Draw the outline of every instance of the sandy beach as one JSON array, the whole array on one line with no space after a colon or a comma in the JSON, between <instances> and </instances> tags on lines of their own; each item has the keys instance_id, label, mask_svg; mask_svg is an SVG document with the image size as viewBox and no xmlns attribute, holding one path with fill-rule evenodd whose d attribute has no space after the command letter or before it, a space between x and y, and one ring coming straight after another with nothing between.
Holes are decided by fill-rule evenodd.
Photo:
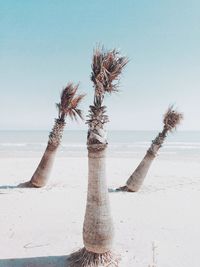
<instances>
[{"instance_id":1,"label":"sandy beach","mask_svg":"<svg viewBox=\"0 0 200 267\"><path fill-rule=\"evenodd\" d=\"M152 245L154 241L155 249L156 267L199 267L200 261L198 241L200 237L199 228L200 218L197 206L200 200L200 193L199 164L197 159L188 158L182 159L159 156L153 164L141 192L135 193L112 192L113 189L123 184L142 158L142 154L132 158L113 157L107 156L107 176L113 219L115 228L114 250L122 256L120 266L129 267L146 267L151 266L153 256ZM87 183L87 157L64 157L59 153L48 185L40 189L11 188L21 182L27 181L31 176L40 158L39 153L37 157L1 157L0 164L1 173L0 180L0 197L1 201L0 212L1 216L0 223L0 259L23 258L32 258L69 255L83 246L82 241L82 228L86 203ZM11 266L11 262L0 261L0 266L4 267Z\"/></svg>"},{"instance_id":2,"label":"sandy beach","mask_svg":"<svg viewBox=\"0 0 200 267\"><path fill-rule=\"evenodd\" d=\"M200 21L199 17L200 1L133 1L129 0L69 1L1 0L0 5L0 115L0 267L200 267L200 214L198 206L200 202L200 125L198 121L200 114L200 66Z\"/></svg>"}]
</instances>

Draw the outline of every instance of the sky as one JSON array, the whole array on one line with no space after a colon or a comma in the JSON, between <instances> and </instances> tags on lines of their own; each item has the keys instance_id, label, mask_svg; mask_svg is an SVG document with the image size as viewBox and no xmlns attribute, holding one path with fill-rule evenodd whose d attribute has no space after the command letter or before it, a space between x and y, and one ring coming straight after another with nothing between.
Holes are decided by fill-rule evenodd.
<instances>
[{"instance_id":1,"label":"sky","mask_svg":"<svg viewBox=\"0 0 200 267\"><path fill-rule=\"evenodd\" d=\"M129 58L129 62L123 72L120 82L120 92L106 97L105 102L110 120L107 128L113 130L158 130L162 128L162 116L170 104L174 104L183 113L185 118L179 130L200 130L200 11L200 1L172 0L164 1L146 0L29 0L0 0L0 130L50 130L57 115L55 103L59 101L60 93L64 86L70 81L80 84L80 92L88 94L81 106L87 116L88 106L92 103L94 90L90 80L92 56L94 47L99 43L108 49L118 48L121 53ZM67 119L67 127L72 130L76 129L80 130L88 128L83 122L75 123Z\"/></svg>"}]
</instances>

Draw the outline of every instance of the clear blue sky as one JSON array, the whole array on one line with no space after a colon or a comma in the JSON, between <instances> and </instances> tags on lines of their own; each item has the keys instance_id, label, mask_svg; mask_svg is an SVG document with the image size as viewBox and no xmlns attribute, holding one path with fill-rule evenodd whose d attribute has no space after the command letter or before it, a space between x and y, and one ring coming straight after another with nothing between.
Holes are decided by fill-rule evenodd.
<instances>
[{"instance_id":1,"label":"clear blue sky","mask_svg":"<svg viewBox=\"0 0 200 267\"><path fill-rule=\"evenodd\" d=\"M179 109L184 112L185 116L184 124L179 129L186 130L200 130L200 1L172 0L165 1L145 0L57 0L0 0L0 130L9 129L50 129L57 114L54 103L58 101L61 89L69 81L80 82L80 90L87 93L87 97L82 106L86 114L93 97L93 88L89 78L92 53L96 43L102 43L107 48L119 48L121 52L129 57L130 61L123 74L121 81L121 93L105 98L110 118L109 129L156 130L162 127L162 115L170 103L175 103ZM84 123L77 124L69 122L68 129L86 129Z\"/></svg>"}]
</instances>

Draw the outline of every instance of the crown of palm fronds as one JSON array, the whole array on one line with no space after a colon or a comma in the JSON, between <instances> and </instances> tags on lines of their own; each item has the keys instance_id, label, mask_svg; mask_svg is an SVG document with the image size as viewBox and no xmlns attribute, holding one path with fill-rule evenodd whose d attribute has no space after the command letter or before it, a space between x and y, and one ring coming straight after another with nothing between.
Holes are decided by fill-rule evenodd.
<instances>
[{"instance_id":1,"label":"crown of palm fronds","mask_svg":"<svg viewBox=\"0 0 200 267\"><path fill-rule=\"evenodd\" d=\"M73 119L77 120L77 119L79 116L82 120L83 118L82 109L81 111L78 107L78 106L81 101L84 97L85 96L84 94L76 95L77 90L79 85L74 85L71 83L69 83L63 90L61 94L61 99L60 103L56 104L58 108L59 112L59 119L64 120L65 117L69 115L71 119Z\"/></svg>"},{"instance_id":2,"label":"crown of palm fronds","mask_svg":"<svg viewBox=\"0 0 200 267\"><path fill-rule=\"evenodd\" d=\"M163 121L165 129L169 131L171 131L176 128L177 125L180 124L180 123L183 118L183 114L176 111L173 106L170 106L164 115Z\"/></svg>"},{"instance_id":3,"label":"crown of palm fronds","mask_svg":"<svg viewBox=\"0 0 200 267\"><path fill-rule=\"evenodd\" d=\"M120 57L119 53L117 50L105 51L103 47L101 50L98 47L94 52L93 58L92 69L91 80L94 82L95 86L95 91L96 95L101 96L106 92L110 93L117 90L118 83L113 84L114 81L118 81L123 68L128 62L128 59L125 57Z\"/></svg>"}]
</instances>

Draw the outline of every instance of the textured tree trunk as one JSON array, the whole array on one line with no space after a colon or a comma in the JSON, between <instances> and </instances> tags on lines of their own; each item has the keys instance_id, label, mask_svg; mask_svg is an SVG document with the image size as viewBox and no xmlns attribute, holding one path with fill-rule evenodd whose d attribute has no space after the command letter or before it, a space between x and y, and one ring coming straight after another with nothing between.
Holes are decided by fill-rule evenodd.
<instances>
[{"instance_id":1,"label":"textured tree trunk","mask_svg":"<svg viewBox=\"0 0 200 267\"><path fill-rule=\"evenodd\" d=\"M108 122L108 117L106 114L106 106L103 106L103 102L105 93L110 93L117 90L117 85L112 83L117 81L122 69L126 65L127 61L125 57L119 57L118 52L115 50L107 52L96 49L93 57L91 81L93 81L95 89L93 105L90 105L89 113L87 123L89 127L87 137L88 159L88 187L87 202L83 228L83 234L84 248L72 254L70 261L70 267L83 267L118 266L118 258L112 253L113 229L113 225L110 210L110 206L106 180L105 159L106 149L107 145L106 132L104 129L104 124Z\"/></svg>"},{"instance_id":2,"label":"textured tree trunk","mask_svg":"<svg viewBox=\"0 0 200 267\"><path fill-rule=\"evenodd\" d=\"M126 186L121 187L118 189L117 190L121 191L125 191L136 192L140 189L143 183L145 178L152 163L157 154L158 151L162 145L166 137L167 132L168 131L164 128L162 132L158 134L156 138L152 141L152 145L151 146L148 150L145 156L136 169L126 182Z\"/></svg>"},{"instance_id":3,"label":"textured tree trunk","mask_svg":"<svg viewBox=\"0 0 200 267\"><path fill-rule=\"evenodd\" d=\"M154 155L148 152L147 152L145 156L136 169L133 173L129 178L127 181L126 185L130 191L135 192L136 192L139 190L143 183L149 169L155 157Z\"/></svg>"},{"instance_id":4,"label":"textured tree trunk","mask_svg":"<svg viewBox=\"0 0 200 267\"><path fill-rule=\"evenodd\" d=\"M57 149L60 144L62 137L64 129L65 124L64 120L59 119L55 119L55 124L51 132L50 131L49 139L47 147L39 164L37 168L30 181L30 184L34 186L35 187L42 187L46 185L48 180L49 180L50 175L53 165Z\"/></svg>"},{"instance_id":5,"label":"textured tree trunk","mask_svg":"<svg viewBox=\"0 0 200 267\"><path fill-rule=\"evenodd\" d=\"M112 245L113 241L114 229L110 211L109 197L107 189L106 176L106 169L105 158L107 143L100 144L88 144L88 189L86 209L83 228L83 236L84 248L72 254L70 258L70 267L100 267L105 266L114 267L118 267L119 257L115 255L112 251Z\"/></svg>"},{"instance_id":6,"label":"textured tree trunk","mask_svg":"<svg viewBox=\"0 0 200 267\"><path fill-rule=\"evenodd\" d=\"M109 198L107 190L105 158L106 148L107 145L97 144L92 145L88 145L88 166L89 170L88 183L88 190L87 201L83 231L83 235L84 245L87 251L95 253L102 254L107 252L111 250L113 238L113 225L110 210Z\"/></svg>"},{"instance_id":7,"label":"textured tree trunk","mask_svg":"<svg viewBox=\"0 0 200 267\"><path fill-rule=\"evenodd\" d=\"M56 153L58 147L56 147L50 144L48 144L46 149L40 162L37 168L30 181L31 184L36 187L42 187L46 185L50 175L53 165Z\"/></svg>"}]
</instances>

